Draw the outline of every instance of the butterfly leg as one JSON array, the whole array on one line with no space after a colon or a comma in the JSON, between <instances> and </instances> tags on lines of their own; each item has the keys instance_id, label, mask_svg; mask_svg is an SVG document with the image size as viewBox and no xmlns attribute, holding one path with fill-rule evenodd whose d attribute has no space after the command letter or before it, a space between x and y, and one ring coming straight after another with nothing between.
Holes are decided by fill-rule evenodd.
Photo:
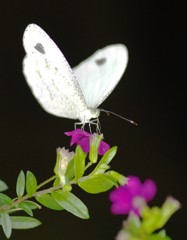
<instances>
[{"instance_id":1,"label":"butterfly leg","mask_svg":"<svg viewBox=\"0 0 187 240\"><path fill-rule=\"evenodd\" d=\"M101 134L101 126L98 118L94 119L89 122L89 129L92 134L92 131L91 126L94 125L96 126L96 132L99 134Z\"/></svg>"},{"instance_id":2,"label":"butterfly leg","mask_svg":"<svg viewBox=\"0 0 187 240\"><path fill-rule=\"evenodd\" d=\"M101 134L101 125L99 119L100 118L96 118L92 120L88 122L87 121L89 129L89 130L92 135L92 125L96 126L96 133ZM78 125L82 125L81 128L83 130L83 132L86 124L86 123L79 122L75 122L77 123L74 123L74 129L77 129Z\"/></svg>"},{"instance_id":3,"label":"butterfly leg","mask_svg":"<svg viewBox=\"0 0 187 240\"><path fill-rule=\"evenodd\" d=\"M84 129L85 124L84 124L81 122L77 122L75 123L74 124L74 130L75 128L76 130L78 125L82 125L81 128L83 131Z\"/></svg>"}]
</instances>

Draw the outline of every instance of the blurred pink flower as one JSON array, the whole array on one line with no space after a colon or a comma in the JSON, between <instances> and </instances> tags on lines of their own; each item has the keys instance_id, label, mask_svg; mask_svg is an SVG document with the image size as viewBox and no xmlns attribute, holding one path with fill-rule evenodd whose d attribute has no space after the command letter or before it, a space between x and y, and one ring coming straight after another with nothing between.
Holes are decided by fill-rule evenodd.
<instances>
[{"instance_id":1,"label":"blurred pink flower","mask_svg":"<svg viewBox=\"0 0 187 240\"><path fill-rule=\"evenodd\" d=\"M135 214L140 215L141 209L145 206L146 202L147 202L153 199L155 195L157 190L156 185L154 181L150 179L145 180L143 184L138 177L134 176L128 176L128 182L124 186L120 186L112 191L109 196L110 199L112 203L111 210L112 214L120 215L129 214L132 210Z\"/></svg>"},{"instance_id":2,"label":"blurred pink flower","mask_svg":"<svg viewBox=\"0 0 187 240\"><path fill-rule=\"evenodd\" d=\"M74 144L80 145L84 152L87 153L89 152L90 148L90 138L91 134L87 132L82 130L83 129L75 129L75 130L67 132L65 132L65 135L70 136L71 136L71 140L70 145L71 146ZM100 155L104 155L107 152L110 147L106 142L102 141L101 142L98 150L98 154Z\"/></svg>"}]
</instances>

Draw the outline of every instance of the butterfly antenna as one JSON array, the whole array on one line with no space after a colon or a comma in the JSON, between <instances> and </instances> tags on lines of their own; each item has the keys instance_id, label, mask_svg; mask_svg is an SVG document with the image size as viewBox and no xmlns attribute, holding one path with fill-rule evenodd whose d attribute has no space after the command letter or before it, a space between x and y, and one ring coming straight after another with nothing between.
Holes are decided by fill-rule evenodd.
<instances>
[{"instance_id":1,"label":"butterfly antenna","mask_svg":"<svg viewBox=\"0 0 187 240\"><path fill-rule=\"evenodd\" d=\"M111 114L120 118L132 124L137 126L138 124L132 120L126 118L111 111L106 110L102 109L98 109L101 111L107 113L107 115Z\"/></svg>"}]
</instances>

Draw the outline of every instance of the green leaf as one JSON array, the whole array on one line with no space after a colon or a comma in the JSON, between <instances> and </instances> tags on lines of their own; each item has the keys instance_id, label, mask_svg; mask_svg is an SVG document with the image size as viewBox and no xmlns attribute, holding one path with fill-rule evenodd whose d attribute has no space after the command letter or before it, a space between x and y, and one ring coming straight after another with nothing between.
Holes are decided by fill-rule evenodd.
<instances>
[{"instance_id":1,"label":"green leaf","mask_svg":"<svg viewBox=\"0 0 187 240\"><path fill-rule=\"evenodd\" d=\"M85 169L85 154L80 146L78 145L76 148L75 154L74 157L74 164L75 178L76 182L77 182L79 178L83 176Z\"/></svg>"},{"instance_id":2,"label":"green leaf","mask_svg":"<svg viewBox=\"0 0 187 240\"><path fill-rule=\"evenodd\" d=\"M76 216L83 219L88 219L89 217L88 209L87 208L83 202L73 194L71 192L60 190L55 191L57 192L52 192L51 194L55 201L57 201L63 208L69 212L70 212Z\"/></svg>"},{"instance_id":3,"label":"green leaf","mask_svg":"<svg viewBox=\"0 0 187 240\"><path fill-rule=\"evenodd\" d=\"M30 197L36 192L37 186L37 182L36 178L32 172L28 171L27 170L26 181L26 190L29 197Z\"/></svg>"},{"instance_id":4,"label":"green leaf","mask_svg":"<svg viewBox=\"0 0 187 240\"><path fill-rule=\"evenodd\" d=\"M109 168L108 165L114 157L115 156L117 151L117 147L115 146L111 148L104 154L104 155L99 162L95 168L92 172L91 175L94 175L103 173Z\"/></svg>"},{"instance_id":5,"label":"green leaf","mask_svg":"<svg viewBox=\"0 0 187 240\"><path fill-rule=\"evenodd\" d=\"M17 179L16 187L16 191L18 198L22 197L24 193L25 187L25 175L23 171L20 171L20 172Z\"/></svg>"},{"instance_id":6,"label":"green leaf","mask_svg":"<svg viewBox=\"0 0 187 240\"><path fill-rule=\"evenodd\" d=\"M171 238L167 236L166 237L165 230L162 230L158 233L154 233L147 237L146 240L171 240Z\"/></svg>"},{"instance_id":7,"label":"green leaf","mask_svg":"<svg viewBox=\"0 0 187 240\"><path fill-rule=\"evenodd\" d=\"M70 160L69 164L68 164L65 176L67 180L67 182L72 180L73 179L75 175L74 164L74 159Z\"/></svg>"},{"instance_id":8,"label":"green leaf","mask_svg":"<svg viewBox=\"0 0 187 240\"><path fill-rule=\"evenodd\" d=\"M50 194L45 194L35 197L38 202L44 206L50 209L55 210L63 210L63 207L58 204Z\"/></svg>"},{"instance_id":9,"label":"green leaf","mask_svg":"<svg viewBox=\"0 0 187 240\"><path fill-rule=\"evenodd\" d=\"M10 217L10 219L12 224L12 228L15 229L29 229L34 228L40 225L41 223L38 219L29 217L15 216L14 216Z\"/></svg>"},{"instance_id":10,"label":"green leaf","mask_svg":"<svg viewBox=\"0 0 187 240\"><path fill-rule=\"evenodd\" d=\"M53 184L53 187L57 187L57 186L61 185L60 178L57 176Z\"/></svg>"},{"instance_id":11,"label":"green leaf","mask_svg":"<svg viewBox=\"0 0 187 240\"><path fill-rule=\"evenodd\" d=\"M24 202L31 210L40 209L41 207L36 203L32 201L24 201Z\"/></svg>"},{"instance_id":12,"label":"green leaf","mask_svg":"<svg viewBox=\"0 0 187 240\"><path fill-rule=\"evenodd\" d=\"M123 186L128 182L128 178L127 178L121 174L118 173L118 172L111 170L112 171L108 171L106 174L115 181L119 183L119 184Z\"/></svg>"},{"instance_id":13,"label":"green leaf","mask_svg":"<svg viewBox=\"0 0 187 240\"><path fill-rule=\"evenodd\" d=\"M12 230L11 222L9 214L5 213L1 213L1 222L0 222L2 226L4 233L7 238L10 238Z\"/></svg>"},{"instance_id":14,"label":"green leaf","mask_svg":"<svg viewBox=\"0 0 187 240\"><path fill-rule=\"evenodd\" d=\"M109 176L103 174L101 175L96 175L88 177L82 178L80 182L78 182L78 185L85 191L89 193L95 194L99 193L104 192L110 189L115 185L117 185L118 184L109 177Z\"/></svg>"},{"instance_id":15,"label":"green leaf","mask_svg":"<svg viewBox=\"0 0 187 240\"><path fill-rule=\"evenodd\" d=\"M33 216L33 214L32 210L28 205L26 202L22 202L20 203L19 204L19 208L20 208L28 214L28 215Z\"/></svg>"},{"instance_id":16,"label":"green leaf","mask_svg":"<svg viewBox=\"0 0 187 240\"><path fill-rule=\"evenodd\" d=\"M8 196L6 194L0 193L0 202L3 204L12 205L12 199Z\"/></svg>"},{"instance_id":17,"label":"green leaf","mask_svg":"<svg viewBox=\"0 0 187 240\"><path fill-rule=\"evenodd\" d=\"M113 146L115 147L110 148L104 155L100 161L97 166L99 166L99 165L104 163L109 164L116 154L117 150L117 146Z\"/></svg>"},{"instance_id":18,"label":"green leaf","mask_svg":"<svg viewBox=\"0 0 187 240\"><path fill-rule=\"evenodd\" d=\"M170 237L166 235L166 233L164 229L162 229L159 233L158 231L158 235L163 238L160 239L165 240L171 240L171 238Z\"/></svg>"},{"instance_id":19,"label":"green leaf","mask_svg":"<svg viewBox=\"0 0 187 240\"><path fill-rule=\"evenodd\" d=\"M8 187L6 183L4 181L0 180L0 192L4 191L8 189Z\"/></svg>"}]
</instances>

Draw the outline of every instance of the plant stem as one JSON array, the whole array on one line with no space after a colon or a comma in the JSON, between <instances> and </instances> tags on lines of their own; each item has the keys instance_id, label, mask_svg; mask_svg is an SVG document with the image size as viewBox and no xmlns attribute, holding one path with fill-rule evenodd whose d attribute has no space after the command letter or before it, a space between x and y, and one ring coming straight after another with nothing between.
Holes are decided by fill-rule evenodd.
<instances>
[{"instance_id":1,"label":"plant stem","mask_svg":"<svg viewBox=\"0 0 187 240\"><path fill-rule=\"evenodd\" d=\"M37 190L38 189L52 181L56 178L56 175L55 175L50 178L46 180L42 183L37 186Z\"/></svg>"}]
</instances>

